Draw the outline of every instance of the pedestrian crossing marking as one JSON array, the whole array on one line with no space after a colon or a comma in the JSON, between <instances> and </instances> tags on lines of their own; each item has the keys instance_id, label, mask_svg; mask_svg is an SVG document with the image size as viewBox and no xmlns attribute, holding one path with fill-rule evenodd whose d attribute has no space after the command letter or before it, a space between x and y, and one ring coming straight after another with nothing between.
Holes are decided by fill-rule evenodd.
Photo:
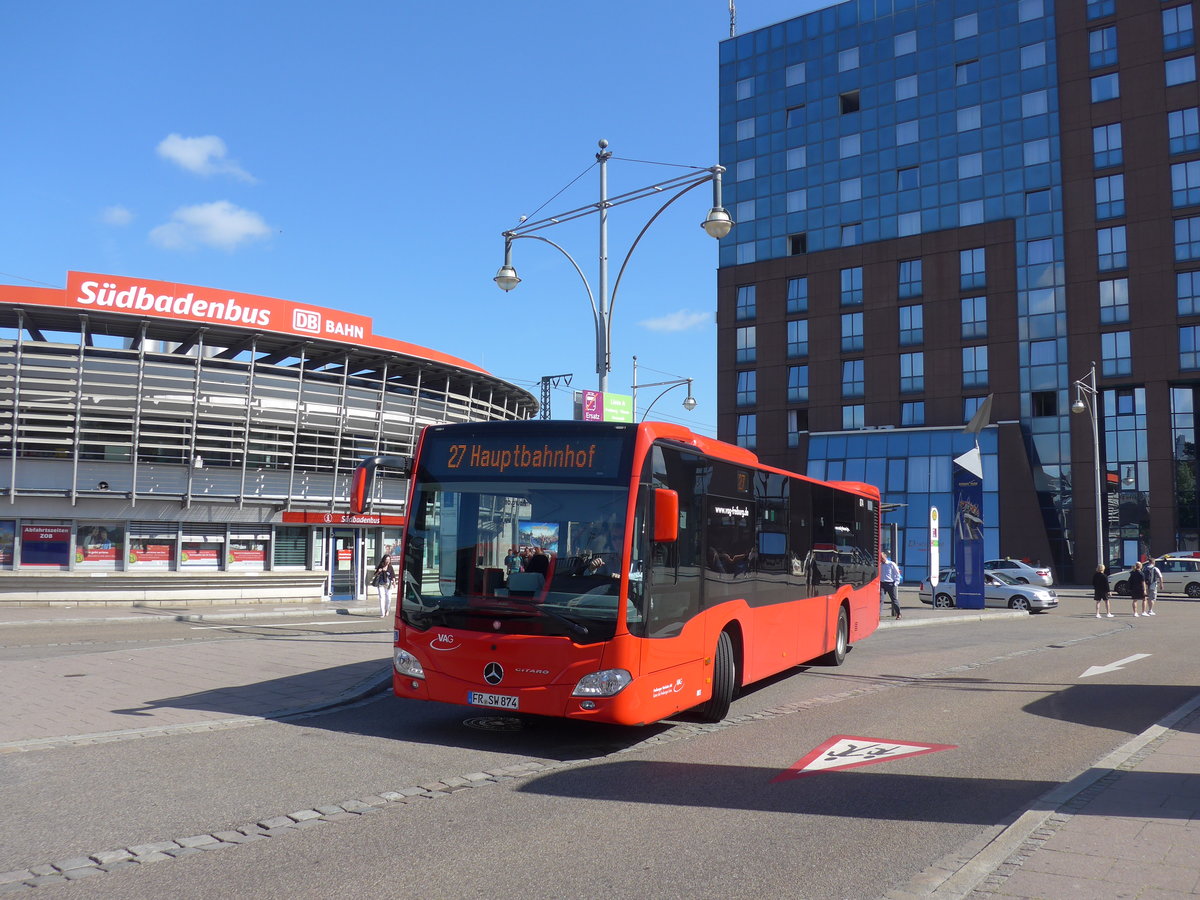
<instances>
[{"instance_id":1,"label":"pedestrian crossing marking","mask_svg":"<svg viewBox=\"0 0 1200 900\"><path fill-rule=\"evenodd\" d=\"M908 741L891 741L875 738L846 735L837 735L826 741L790 767L772 779L772 783L791 780L820 772L864 766L895 759L909 757L950 749L956 749L956 745L923 743Z\"/></svg>"}]
</instances>

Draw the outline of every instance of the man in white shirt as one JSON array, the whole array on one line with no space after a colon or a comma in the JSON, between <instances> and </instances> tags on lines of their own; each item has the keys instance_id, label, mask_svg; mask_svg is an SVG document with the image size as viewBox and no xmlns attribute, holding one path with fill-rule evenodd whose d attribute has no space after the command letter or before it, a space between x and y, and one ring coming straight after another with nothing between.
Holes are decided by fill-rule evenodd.
<instances>
[{"instance_id":1,"label":"man in white shirt","mask_svg":"<svg viewBox=\"0 0 1200 900\"><path fill-rule=\"evenodd\" d=\"M881 590L890 598L892 609L892 617L898 620L902 617L898 601L897 590L902 577L899 567L890 557L886 550L882 555L882 562L880 574Z\"/></svg>"}]
</instances>

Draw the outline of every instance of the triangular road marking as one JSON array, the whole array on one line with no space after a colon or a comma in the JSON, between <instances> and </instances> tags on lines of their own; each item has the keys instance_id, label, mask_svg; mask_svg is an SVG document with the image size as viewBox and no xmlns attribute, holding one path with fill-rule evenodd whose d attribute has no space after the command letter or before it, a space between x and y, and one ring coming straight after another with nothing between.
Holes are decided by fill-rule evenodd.
<instances>
[{"instance_id":1,"label":"triangular road marking","mask_svg":"<svg viewBox=\"0 0 1200 900\"><path fill-rule=\"evenodd\" d=\"M772 779L772 783L790 780L825 771L864 766L898 758L909 757L950 749L955 749L957 745L931 744L906 741L902 742L847 735L837 735L822 744L792 766Z\"/></svg>"}]
</instances>

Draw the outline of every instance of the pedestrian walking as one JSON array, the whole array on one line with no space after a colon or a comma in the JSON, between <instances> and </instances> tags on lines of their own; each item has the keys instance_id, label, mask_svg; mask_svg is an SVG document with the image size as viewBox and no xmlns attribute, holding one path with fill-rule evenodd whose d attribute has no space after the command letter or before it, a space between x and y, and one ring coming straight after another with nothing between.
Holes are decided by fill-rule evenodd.
<instances>
[{"instance_id":1,"label":"pedestrian walking","mask_svg":"<svg viewBox=\"0 0 1200 900\"><path fill-rule=\"evenodd\" d=\"M391 558L393 547L388 547L379 559L370 583L376 588L380 607L380 616L385 617L389 614L391 603L391 591L396 577Z\"/></svg>"},{"instance_id":2,"label":"pedestrian walking","mask_svg":"<svg viewBox=\"0 0 1200 900\"><path fill-rule=\"evenodd\" d=\"M1161 570L1157 567L1155 559L1150 558L1142 569L1146 582L1146 610L1144 614L1148 616L1155 615L1154 605L1163 580Z\"/></svg>"},{"instance_id":3,"label":"pedestrian walking","mask_svg":"<svg viewBox=\"0 0 1200 900\"><path fill-rule=\"evenodd\" d=\"M881 591L890 598L892 610L892 618L899 620L902 617L897 594L897 588L901 580L901 571L897 564L892 560L886 550L882 555L882 563L880 575Z\"/></svg>"},{"instance_id":4,"label":"pedestrian walking","mask_svg":"<svg viewBox=\"0 0 1200 900\"><path fill-rule=\"evenodd\" d=\"M1110 602L1110 585L1103 565L1098 565L1093 578L1094 597L1096 605L1096 617L1101 618L1100 604L1104 604L1106 617L1112 618Z\"/></svg>"},{"instance_id":5,"label":"pedestrian walking","mask_svg":"<svg viewBox=\"0 0 1200 900\"><path fill-rule=\"evenodd\" d=\"M1133 611L1133 616L1138 617L1144 608L1146 593L1145 589L1146 585L1145 577L1142 571L1142 565L1140 561L1135 563L1129 575L1127 583L1132 601Z\"/></svg>"}]
</instances>

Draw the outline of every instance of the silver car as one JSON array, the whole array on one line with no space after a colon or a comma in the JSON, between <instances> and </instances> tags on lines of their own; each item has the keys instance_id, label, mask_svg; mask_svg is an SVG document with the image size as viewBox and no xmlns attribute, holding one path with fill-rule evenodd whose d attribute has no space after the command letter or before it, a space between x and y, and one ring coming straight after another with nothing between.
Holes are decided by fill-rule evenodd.
<instances>
[{"instance_id":1,"label":"silver car","mask_svg":"<svg viewBox=\"0 0 1200 900\"><path fill-rule=\"evenodd\" d=\"M1159 594L1184 594L1192 598L1200 598L1200 558L1190 557L1178 558L1166 557L1161 559L1156 563L1162 575L1162 583L1159 589ZM1111 590L1121 596L1129 596L1128 578L1131 570L1126 569L1108 576Z\"/></svg>"},{"instance_id":2,"label":"silver car","mask_svg":"<svg viewBox=\"0 0 1200 900\"><path fill-rule=\"evenodd\" d=\"M1035 613L1056 608L1059 602L1055 591L1045 587L1037 587L1021 583L1002 572L994 571L984 572L984 606L1026 610ZM932 588L928 580L922 581L919 591L920 600L937 608L955 608L955 570L949 569L940 573L938 587Z\"/></svg>"},{"instance_id":3,"label":"silver car","mask_svg":"<svg viewBox=\"0 0 1200 900\"><path fill-rule=\"evenodd\" d=\"M1049 587L1053 585L1052 571L1046 566L1032 566L1019 560L1006 558L984 561L983 566L986 572L1000 572L1019 582Z\"/></svg>"}]
</instances>

